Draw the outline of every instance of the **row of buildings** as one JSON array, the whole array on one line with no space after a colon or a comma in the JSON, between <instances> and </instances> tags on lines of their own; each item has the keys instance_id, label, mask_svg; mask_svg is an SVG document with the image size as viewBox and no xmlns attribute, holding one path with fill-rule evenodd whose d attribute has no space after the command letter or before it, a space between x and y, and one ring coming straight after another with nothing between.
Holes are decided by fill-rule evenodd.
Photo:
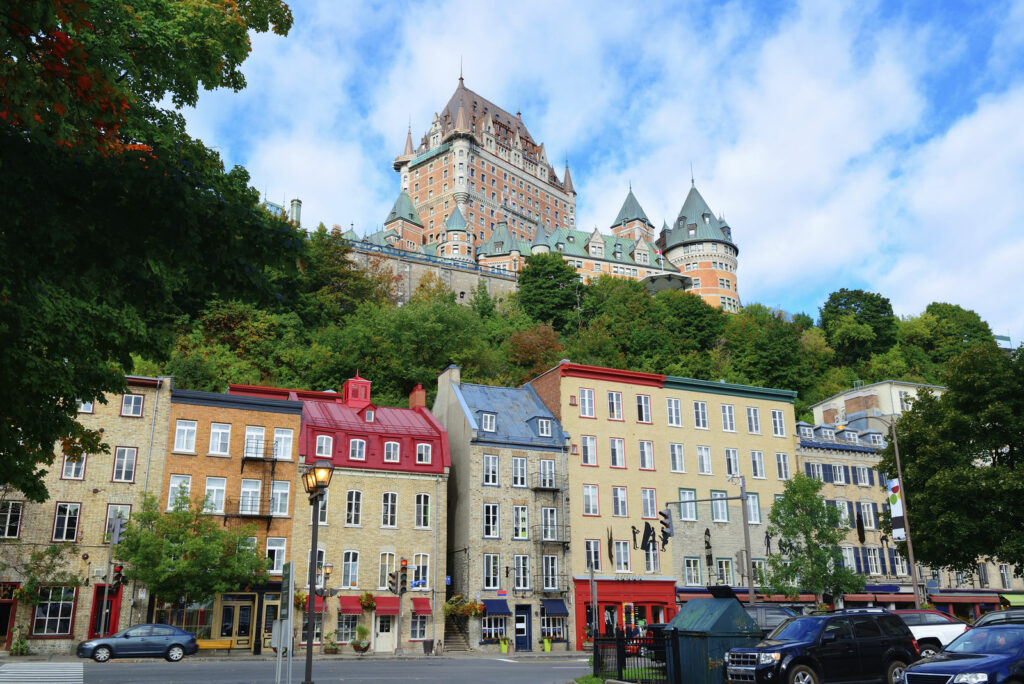
<instances>
[{"instance_id":1,"label":"row of buildings","mask_svg":"<svg viewBox=\"0 0 1024 684\"><path fill-rule=\"evenodd\" d=\"M280 614L282 568L294 561L297 589L311 595L317 617L312 636L297 626L297 642L319 644L330 631L341 644L353 638L357 624L370 627L373 650L388 653L431 638L447 648L494 649L505 639L517 650L537 650L545 639L572 649L584 647L596 622L599 630L670 620L687 599L708 595L708 585L729 585L742 597L747 583L738 477L743 476L754 573L779 547L766 531L771 506L797 471L824 480L824 498L842 511L851 531L841 547L843 561L867 579L864 593L835 598L848 605L908 606L912 601L911 570L879 528L887 495L877 463L888 432L858 420L890 421L888 395L908 403L923 386L895 382L858 387L815 406L815 425L795 421L792 392L563 362L521 387L495 387L463 382L455 365L442 372L431 409L421 386L411 390L407 409L374 405L369 379L350 378L339 393L234 385L222 394L175 389L171 378L128 377L128 394L81 406L81 423L103 431L111 452L56 464L47 479L51 500L35 505L7 491L0 506L0 554L20 553L59 541L76 543L82 587L43 586L35 606L13 600L24 579L9 569L0 575L0 645L8 649L15 631L27 635L36 650L70 651L77 641L150 619L181 624L207 638L257 653L269 648L272 622ZM135 582L104 592L108 535L117 516L130 518L147 492L167 507L183 489L226 525L255 524L252 542L268 558L269 582L224 593L208 604L173 605ZM983 562L971 578L917 567L915 574L935 605L965 618L996 606L1000 593L1024 588L1006 564ZM327 458L336 468L322 513L316 555L317 587L308 587L312 522L300 481L309 464ZM675 536L645 552L641 543L666 506L673 511ZM401 600L387 591L388 574L407 559L411 589ZM445 618L445 603L464 597L483 614ZM812 603L815 597L803 594L795 603ZM758 593L757 600L784 601Z\"/></svg>"}]
</instances>

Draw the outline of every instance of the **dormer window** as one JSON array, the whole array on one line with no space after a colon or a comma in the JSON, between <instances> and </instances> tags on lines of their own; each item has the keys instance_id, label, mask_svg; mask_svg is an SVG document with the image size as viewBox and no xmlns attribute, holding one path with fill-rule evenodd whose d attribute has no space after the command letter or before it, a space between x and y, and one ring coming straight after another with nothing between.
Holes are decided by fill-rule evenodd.
<instances>
[{"instance_id":1,"label":"dormer window","mask_svg":"<svg viewBox=\"0 0 1024 684\"><path fill-rule=\"evenodd\" d=\"M847 432L846 435L847 441L853 444L858 444L859 442L857 433L851 432Z\"/></svg>"},{"instance_id":2,"label":"dormer window","mask_svg":"<svg viewBox=\"0 0 1024 684\"><path fill-rule=\"evenodd\" d=\"M373 423L375 419L375 410L367 410L365 413L365 419L367 423Z\"/></svg>"},{"instance_id":3,"label":"dormer window","mask_svg":"<svg viewBox=\"0 0 1024 684\"><path fill-rule=\"evenodd\" d=\"M551 419L541 418L538 422L538 431L540 436L545 437L551 437Z\"/></svg>"},{"instance_id":4,"label":"dormer window","mask_svg":"<svg viewBox=\"0 0 1024 684\"><path fill-rule=\"evenodd\" d=\"M492 413L483 413L481 417L481 427L484 432L495 432L496 428L496 414Z\"/></svg>"},{"instance_id":5,"label":"dormer window","mask_svg":"<svg viewBox=\"0 0 1024 684\"><path fill-rule=\"evenodd\" d=\"M800 427L800 435L802 438L813 439L813 429L809 427Z\"/></svg>"},{"instance_id":6,"label":"dormer window","mask_svg":"<svg viewBox=\"0 0 1024 684\"><path fill-rule=\"evenodd\" d=\"M575 239L576 238L572 235L568 235L567 238L567 239L570 243L574 243Z\"/></svg>"},{"instance_id":7,"label":"dormer window","mask_svg":"<svg viewBox=\"0 0 1024 684\"><path fill-rule=\"evenodd\" d=\"M870 443L875 446L883 446L883 437L879 434L871 434L870 437Z\"/></svg>"},{"instance_id":8,"label":"dormer window","mask_svg":"<svg viewBox=\"0 0 1024 684\"><path fill-rule=\"evenodd\" d=\"M822 429L822 436L824 439L831 440L835 440L835 434L834 430L830 429Z\"/></svg>"}]
</instances>

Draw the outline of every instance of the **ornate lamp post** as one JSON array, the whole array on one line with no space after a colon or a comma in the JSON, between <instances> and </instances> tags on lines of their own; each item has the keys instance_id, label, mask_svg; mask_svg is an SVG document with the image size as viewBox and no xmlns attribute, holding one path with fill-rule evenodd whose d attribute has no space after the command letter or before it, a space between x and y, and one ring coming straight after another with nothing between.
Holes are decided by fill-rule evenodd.
<instances>
[{"instance_id":1,"label":"ornate lamp post","mask_svg":"<svg viewBox=\"0 0 1024 684\"><path fill-rule=\"evenodd\" d=\"M333 464L328 460L320 459L303 476L303 487L308 494L312 510L313 521L309 573L310 599L307 603L307 632L305 676L302 684L314 684L312 680L312 642L315 628L314 615L314 602L312 598L316 593L318 532L320 512L320 503L329 486L333 472Z\"/></svg>"}]
</instances>

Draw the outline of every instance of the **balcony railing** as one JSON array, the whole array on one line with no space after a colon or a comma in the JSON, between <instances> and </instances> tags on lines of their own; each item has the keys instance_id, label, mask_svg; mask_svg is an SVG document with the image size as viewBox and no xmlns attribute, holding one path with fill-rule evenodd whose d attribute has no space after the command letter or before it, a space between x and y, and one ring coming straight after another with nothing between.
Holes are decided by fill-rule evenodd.
<instances>
[{"instance_id":1,"label":"balcony railing","mask_svg":"<svg viewBox=\"0 0 1024 684\"><path fill-rule=\"evenodd\" d=\"M548 524L540 523L532 526L532 534L531 538L540 543L555 543L568 544L570 540L570 532L568 524Z\"/></svg>"},{"instance_id":2,"label":"balcony railing","mask_svg":"<svg viewBox=\"0 0 1024 684\"><path fill-rule=\"evenodd\" d=\"M271 499L267 497L244 496L240 498L225 499L224 510L225 515L231 517L256 518L268 518L274 515L272 503Z\"/></svg>"},{"instance_id":3,"label":"balcony railing","mask_svg":"<svg viewBox=\"0 0 1024 684\"><path fill-rule=\"evenodd\" d=\"M552 472L538 471L531 473L529 482L532 489L536 490L559 491L565 489L565 479L561 474Z\"/></svg>"},{"instance_id":4,"label":"balcony railing","mask_svg":"<svg viewBox=\"0 0 1024 684\"><path fill-rule=\"evenodd\" d=\"M544 593L556 593L568 591L569 585L567 576L562 574L557 574L553 575L545 575L541 577L537 591Z\"/></svg>"}]
</instances>

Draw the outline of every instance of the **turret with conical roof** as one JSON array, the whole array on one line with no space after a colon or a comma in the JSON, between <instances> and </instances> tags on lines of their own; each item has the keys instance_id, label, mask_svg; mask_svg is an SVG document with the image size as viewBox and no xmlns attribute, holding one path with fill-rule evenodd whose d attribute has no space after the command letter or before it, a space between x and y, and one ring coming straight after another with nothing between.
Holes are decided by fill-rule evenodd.
<instances>
[{"instance_id":1,"label":"turret with conical roof","mask_svg":"<svg viewBox=\"0 0 1024 684\"><path fill-rule=\"evenodd\" d=\"M639 203L630 186L626 197L611 227L613 234L619 237L624 237L634 240L654 240L654 227Z\"/></svg>"},{"instance_id":2,"label":"turret with conical roof","mask_svg":"<svg viewBox=\"0 0 1024 684\"><path fill-rule=\"evenodd\" d=\"M461 210L456 206L451 214L445 221L445 231L438 248L438 255L464 261L474 261L474 249L471 237L467 229L467 224Z\"/></svg>"},{"instance_id":3,"label":"turret with conical roof","mask_svg":"<svg viewBox=\"0 0 1024 684\"><path fill-rule=\"evenodd\" d=\"M394 203L392 208L384 222L385 230L393 232L398 240L398 246L403 248L413 245L417 246L423 243L424 227L408 193L404 189Z\"/></svg>"}]
</instances>

